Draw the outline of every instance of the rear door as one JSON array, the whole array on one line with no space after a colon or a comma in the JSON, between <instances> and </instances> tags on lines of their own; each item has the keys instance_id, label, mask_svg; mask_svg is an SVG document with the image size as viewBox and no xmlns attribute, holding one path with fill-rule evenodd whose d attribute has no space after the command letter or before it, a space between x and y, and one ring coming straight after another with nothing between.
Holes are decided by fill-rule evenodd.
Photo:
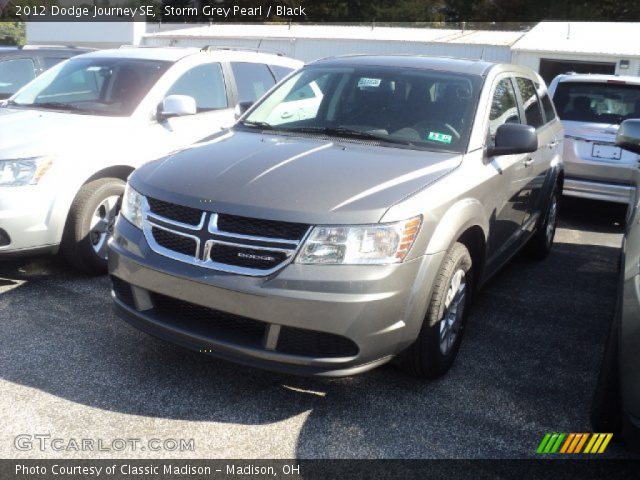
<instances>
[{"instance_id":1,"label":"rear door","mask_svg":"<svg viewBox=\"0 0 640 480\"><path fill-rule=\"evenodd\" d=\"M271 70L266 64L246 62L231 62L231 69L233 73L237 102L249 102L254 103L276 84L276 80Z\"/></svg>"}]
</instances>

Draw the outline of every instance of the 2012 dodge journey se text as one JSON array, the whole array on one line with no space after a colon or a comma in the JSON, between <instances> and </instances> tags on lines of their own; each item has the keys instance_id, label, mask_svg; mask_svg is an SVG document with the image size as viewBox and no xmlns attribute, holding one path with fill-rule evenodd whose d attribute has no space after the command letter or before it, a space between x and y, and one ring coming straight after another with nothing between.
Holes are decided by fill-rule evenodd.
<instances>
[{"instance_id":1,"label":"2012 dodge journey se text","mask_svg":"<svg viewBox=\"0 0 640 480\"><path fill-rule=\"evenodd\" d=\"M193 147L141 167L130 176L108 255L116 309L129 323L155 336L228 360L286 372L315 375L351 375L394 360L416 375L432 378L446 373L457 355L472 294L524 245L534 257L544 258L552 246L563 176L562 151L563 131L541 77L526 68L476 61L404 56L348 56L317 61L290 75L244 114L233 128L219 133Z\"/></svg>"}]
</instances>

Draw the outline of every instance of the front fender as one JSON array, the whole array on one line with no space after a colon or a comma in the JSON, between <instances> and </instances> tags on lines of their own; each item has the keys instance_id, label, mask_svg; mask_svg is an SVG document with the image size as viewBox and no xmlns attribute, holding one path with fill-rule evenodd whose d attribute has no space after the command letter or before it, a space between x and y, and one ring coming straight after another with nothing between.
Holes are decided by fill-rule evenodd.
<instances>
[{"instance_id":1,"label":"front fender","mask_svg":"<svg viewBox=\"0 0 640 480\"><path fill-rule=\"evenodd\" d=\"M444 213L428 243L425 253L429 255L448 250L453 244L468 229L476 226L481 228L485 239L488 237L489 225L489 221L485 210L483 206L478 200L471 198L466 198L455 203Z\"/></svg>"}]
</instances>

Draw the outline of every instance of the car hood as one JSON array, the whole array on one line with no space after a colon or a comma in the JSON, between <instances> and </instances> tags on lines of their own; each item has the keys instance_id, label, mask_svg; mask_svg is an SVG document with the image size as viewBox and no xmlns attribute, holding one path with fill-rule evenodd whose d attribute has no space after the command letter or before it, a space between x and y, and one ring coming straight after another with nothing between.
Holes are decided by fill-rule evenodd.
<instances>
[{"instance_id":1,"label":"car hood","mask_svg":"<svg viewBox=\"0 0 640 480\"><path fill-rule=\"evenodd\" d=\"M17 156L36 156L48 154L55 154L89 146L94 152L99 144L113 144L113 138L117 138L118 131L123 129L128 130L124 124L129 125L128 118L73 114L64 112L20 108L2 107L0 111L0 158L8 158Z\"/></svg>"},{"instance_id":2,"label":"car hood","mask_svg":"<svg viewBox=\"0 0 640 480\"><path fill-rule=\"evenodd\" d=\"M438 179L459 165L461 158L460 154L422 151L379 146L357 142L332 140L324 138L305 138L237 131L230 131L215 137L210 141L180 152L168 158L149 163L138 169L130 179L132 186L142 194L179 204L224 213L286 221L319 224L358 224L378 222L388 208Z\"/></svg>"}]
</instances>

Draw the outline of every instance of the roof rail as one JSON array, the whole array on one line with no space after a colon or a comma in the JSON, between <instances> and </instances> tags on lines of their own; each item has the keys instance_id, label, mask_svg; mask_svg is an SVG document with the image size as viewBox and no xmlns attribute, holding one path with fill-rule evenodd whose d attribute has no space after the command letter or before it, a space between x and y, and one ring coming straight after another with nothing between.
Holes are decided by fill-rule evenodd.
<instances>
[{"instance_id":1,"label":"roof rail","mask_svg":"<svg viewBox=\"0 0 640 480\"><path fill-rule=\"evenodd\" d=\"M51 49L63 49L84 50L94 50L89 47L81 47L73 45L31 45L27 44L27 45L18 46L17 48L23 50Z\"/></svg>"},{"instance_id":2,"label":"roof rail","mask_svg":"<svg viewBox=\"0 0 640 480\"><path fill-rule=\"evenodd\" d=\"M236 47L232 46L206 45L199 50L202 52L206 52L218 50L233 51L241 51L272 54L279 56L286 56L285 53L279 51L273 50L267 50L259 48Z\"/></svg>"}]
</instances>

